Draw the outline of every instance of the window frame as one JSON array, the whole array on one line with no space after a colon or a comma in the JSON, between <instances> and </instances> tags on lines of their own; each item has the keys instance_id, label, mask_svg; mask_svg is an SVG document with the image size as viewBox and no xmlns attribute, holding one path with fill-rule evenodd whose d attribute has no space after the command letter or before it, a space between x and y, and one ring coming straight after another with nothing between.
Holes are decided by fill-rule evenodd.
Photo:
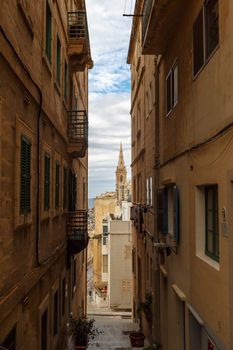
<instances>
[{"instance_id":1,"label":"window frame","mask_svg":"<svg viewBox=\"0 0 233 350\"><path fill-rule=\"evenodd\" d=\"M166 92L165 94L166 98L166 117L168 117L172 112L175 108L179 101L179 70L178 59L176 59L173 64L166 77L166 82L165 86ZM170 105L170 109L168 111L168 81L170 78L170 97L171 101ZM175 71L177 68L177 73L176 77L177 79L175 81ZM176 95L175 92L175 85L176 87ZM175 96L177 96L176 100L175 101Z\"/></svg>"},{"instance_id":2,"label":"window frame","mask_svg":"<svg viewBox=\"0 0 233 350\"><path fill-rule=\"evenodd\" d=\"M193 60L193 80L197 79L196 78L208 63L212 57L218 49L220 44L220 39L219 12L219 0L215 0L218 2L218 42L214 49L208 54L207 53L208 38L207 37L207 17L206 13L207 13L206 9L210 1L211 0L206 0L201 9L198 13L193 24L192 38ZM194 36L194 26L197 20L201 13L202 13L202 38L203 40L201 44L202 44L203 56L203 63L197 71L195 73L195 63L194 65L195 59Z\"/></svg>"},{"instance_id":3,"label":"window frame","mask_svg":"<svg viewBox=\"0 0 233 350\"><path fill-rule=\"evenodd\" d=\"M55 162L55 177L54 186L55 184L54 203L55 209L57 209L58 210L60 206L60 174L60 167L61 169L60 163L57 159Z\"/></svg>"},{"instance_id":4,"label":"window frame","mask_svg":"<svg viewBox=\"0 0 233 350\"><path fill-rule=\"evenodd\" d=\"M56 81L60 88L61 82L61 54L62 50L61 45L61 41L59 36L57 33L56 48Z\"/></svg>"},{"instance_id":5,"label":"window frame","mask_svg":"<svg viewBox=\"0 0 233 350\"><path fill-rule=\"evenodd\" d=\"M218 194L218 186L216 185L208 185L210 186L205 186L205 254L209 257L218 262L219 262L220 259L219 254L219 215ZM209 249L208 243L209 239L208 238L208 234L210 231L208 227L209 220L208 219L208 212L213 212L211 216L212 225L213 229L212 230L213 250L211 252ZM212 207L210 210L208 207L208 199L207 195L210 190L214 190L212 198ZM217 246L218 248L218 253L217 255L216 248Z\"/></svg>"},{"instance_id":6,"label":"window frame","mask_svg":"<svg viewBox=\"0 0 233 350\"><path fill-rule=\"evenodd\" d=\"M31 213L31 174L32 152L32 144L31 139L23 134L21 134L20 145L20 194L19 207L20 215L26 215L30 213ZM23 174L23 144L24 143L26 148L25 151L26 152L24 162L25 169ZM22 197L24 197L23 202L23 206L22 203ZM27 158L29 155L29 159Z\"/></svg>"},{"instance_id":7,"label":"window frame","mask_svg":"<svg viewBox=\"0 0 233 350\"><path fill-rule=\"evenodd\" d=\"M43 205L44 211L49 211L51 208L51 198L50 194L51 188L51 156L49 153L45 152L44 155L44 203ZM46 159L50 160L49 161L48 165L49 165L48 169L48 173L46 176ZM48 199L47 197L48 194ZM47 189L47 193L46 191Z\"/></svg>"},{"instance_id":8,"label":"window frame","mask_svg":"<svg viewBox=\"0 0 233 350\"><path fill-rule=\"evenodd\" d=\"M52 62L52 33L53 29L52 20L52 11L48 0L46 0L45 11L45 51L46 57L51 65ZM49 29L48 27L49 24ZM51 16L48 16L49 15Z\"/></svg>"}]
</instances>

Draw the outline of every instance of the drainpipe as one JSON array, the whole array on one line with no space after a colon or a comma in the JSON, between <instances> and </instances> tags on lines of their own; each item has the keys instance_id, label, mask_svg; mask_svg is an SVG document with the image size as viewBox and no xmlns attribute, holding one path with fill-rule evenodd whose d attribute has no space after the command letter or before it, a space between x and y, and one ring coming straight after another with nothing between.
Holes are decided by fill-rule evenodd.
<instances>
[{"instance_id":1,"label":"drainpipe","mask_svg":"<svg viewBox=\"0 0 233 350\"><path fill-rule=\"evenodd\" d=\"M160 98L159 91L160 93L159 78L159 73L160 75L159 69L161 56L156 57L154 62L155 66L155 136L155 165L154 184L156 184L154 188L158 189L160 185L160 104L159 102ZM157 328L158 332L157 339L161 344L161 321L160 298L160 281L159 264L159 260L156 251L156 268L158 272L156 275L157 276L155 284L156 289L154 294L157 294L157 303L156 307L157 323ZM158 242L159 238L157 228L157 193L155 190L155 206L156 210L155 219L155 241Z\"/></svg>"}]
</instances>

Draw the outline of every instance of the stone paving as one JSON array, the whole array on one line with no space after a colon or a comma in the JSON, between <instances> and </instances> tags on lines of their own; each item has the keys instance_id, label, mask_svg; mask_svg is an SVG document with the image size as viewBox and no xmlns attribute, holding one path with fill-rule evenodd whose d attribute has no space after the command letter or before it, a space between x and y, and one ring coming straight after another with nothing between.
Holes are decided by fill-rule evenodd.
<instances>
[{"instance_id":1,"label":"stone paving","mask_svg":"<svg viewBox=\"0 0 233 350\"><path fill-rule=\"evenodd\" d=\"M130 343L129 336L130 332L138 330L138 325L134 323L129 318L125 319L124 316L117 315L107 316L104 315L100 316L94 316L95 320L96 320L95 325L98 329L103 331L103 334L99 335L96 339L92 341L87 350L101 349L108 350L106 349L125 350L133 349ZM149 345L145 341L145 347ZM134 348L137 349L144 349L142 348ZM91 317L91 315L88 316Z\"/></svg>"}]
</instances>

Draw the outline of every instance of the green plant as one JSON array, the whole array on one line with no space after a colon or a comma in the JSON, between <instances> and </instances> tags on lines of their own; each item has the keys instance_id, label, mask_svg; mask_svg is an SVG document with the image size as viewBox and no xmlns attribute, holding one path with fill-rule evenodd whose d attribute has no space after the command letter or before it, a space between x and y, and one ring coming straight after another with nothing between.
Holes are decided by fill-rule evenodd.
<instances>
[{"instance_id":1,"label":"green plant","mask_svg":"<svg viewBox=\"0 0 233 350\"><path fill-rule=\"evenodd\" d=\"M145 296L145 301L141 301L138 303L138 307L137 310L139 316L142 310L143 311L145 315L148 322L151 322L152 320L152 294L148 292L147 292Z\"/></svg>"},{"instance_id":2,"label":"green plant","mask_svg":"<svg viewBox=\"0 0 233 350\"><path fill-rule=\"evenodd\" d=\"M72 336L76 346L85 346L89 344L90 340L92 340L98 335L103 333L103 332L93 326L95 321L94 319L89 319L89 320L84 316L77 318L79 319L74 319L71 315L70 322L70 333Z\"/></svg>"}]
</instances>

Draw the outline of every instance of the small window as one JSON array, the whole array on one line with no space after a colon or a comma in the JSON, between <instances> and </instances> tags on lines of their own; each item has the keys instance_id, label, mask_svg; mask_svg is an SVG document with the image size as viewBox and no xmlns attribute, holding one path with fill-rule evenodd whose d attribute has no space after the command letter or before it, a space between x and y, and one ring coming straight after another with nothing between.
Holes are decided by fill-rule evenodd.
<instances>
[{"instance_id":1,"label":"small window","mask_svg":"<svg viewBox=\"0 0 233 350\"><path fill-rule=\"evenodd\" d=\"M63 278L62 283L62 291L61 304L61 308L62 316L66 315L65 314L66 306L66 282L65 278Z\"/></svg>"},{"instance_id":2,"label":"small window","mask_svg":"<svg viewBox=\"0 0 233 350\"><path fill-rule=\"evenodd\" d=\"M166 114L168 115L176 105L178 102L178 64L176 63L172 68L169 73L166 79Z\"/></svg>"},{"instance_id":3,"label":"small window","mask_svg":"<svg viewBox=\"0 0 233 350\"><path fill-rule=\"evenodd\" d=\"M64 71L64 97L65 101L67 101L68 93L68 68L67 63L65 60Z\"/></svg>"},{"instance_id":4,"label":"small window","mask_svg":"<svg viewBox=\"0 0 233 350\"><path fill-rule=\"evenodd\" d=\"M206 186L205 189L205 202L206 232L206 238L205 251L206 255L207 255L217 261L219 261L219 230L218 207L218 187L216 186Z\"/></svg>"},{"instance_id":5,"label":"small window","mask_svg":"<svg viewBox=\"0 0 233 350\"><path fill-rule=\"evenodd\" d=\"M56 336L58 333L58 307L59 303L58 296L58 291L56 291L54 295L53 304L53 336Z\"/></svg>"},{"instance_id":6,"label":"small window","mask_svg":"<svg viewBox=\"0 0 233 350\"><path fill-rule=\"evenodd\" d=\"M43 313L41 319L41 350L47 350L48 348L48 309L46 309Z\"/></svg>"},{"instance_id":7,"label":"small window","mask_svg":"<svg viewBox=\"0 0 233 350\"><path fill-rule=\"evenodd\" d=\"M63 169L63 209L67 209L67 204L68 188L68 170L65 166Z\"/></svg>"},{"instance_id":8,"label":"small window","mask_svg":"<svg viewBox=\"0 0 233 350\"><path fill-rule=\"evenodd\" d=\"M23 136L21 138L21 145L20 166L20 214L26 214L30 212L31 210L31 142L27 137Z\"/></svg>"},{"instance_id":9,"label":"small window","mask_svg":"<svg viewBox=\"0 0 233 350\"><path fill-rule=\"evenodd\" d=\"M157 227L159 232L163 234L170 234L174 241L179 242L180 236L180 226L179 193L177 186L170 186L172 187L167 187L158 190L157 197Z\"/></svg>"},{"instance_id":10,"label":"small window","mask_svg":"<svg viewBox=\"0 0 233 350\"><path fill-rule=\"evenodd\" d=\"M46 55L50 63L51 63L52 49L51 51L52 45L52 15L50 7L48 1L46 1Z\"/></svg>"},{"instance_id":11,"label":"small window","mask_svg":"<svg viewBox=\"0 0 233 350\"><path fill-rule=\"evenodd\" d=\"M103 273L108 273L108 255L103 255Z\"/></svg>"},{"instance_id":12,"label":"small window","mask_svg":"<svg viewBox=\"0 0 233 350\"><path fill-rule=\"evenodd\" d=\"M55 208L58 209L59 207L59 199L60 195L59 197L60 181L60 166L59 162L56 162L55 165Z\"/></svg>"},{"instance_id":13,"label":"small window","mask_svg":"<svg viewBox=\"0 0 233 350\"><path fill-rule=\"evenodd\" d=\"M60 85L60 72L61 56L61 44L58 36L57 35L57 40L56 57L56 80L59 85Z\"/></svg>"},{"instance_id":14,"label":"small window","mask_svg":"<svg viewBox=\"0 0 233 350\"><path fill-rule=\"evenodd\" d=\"M210 57L219 44L219 0L207 0L204 6L201 10L193 26L193 49L194 71L194 77L207 62Z\"/></svg>"},{"instance_id":15,"label":"small window","mask_svg":"<svg viewBox=\"0 0 233 350\"><path fill-rule=\"evenodd\" d=\"M44 210L49 210L50 208L50 156L47 154L45 154L44 161Z\"/></svg>"}]
</instances>

